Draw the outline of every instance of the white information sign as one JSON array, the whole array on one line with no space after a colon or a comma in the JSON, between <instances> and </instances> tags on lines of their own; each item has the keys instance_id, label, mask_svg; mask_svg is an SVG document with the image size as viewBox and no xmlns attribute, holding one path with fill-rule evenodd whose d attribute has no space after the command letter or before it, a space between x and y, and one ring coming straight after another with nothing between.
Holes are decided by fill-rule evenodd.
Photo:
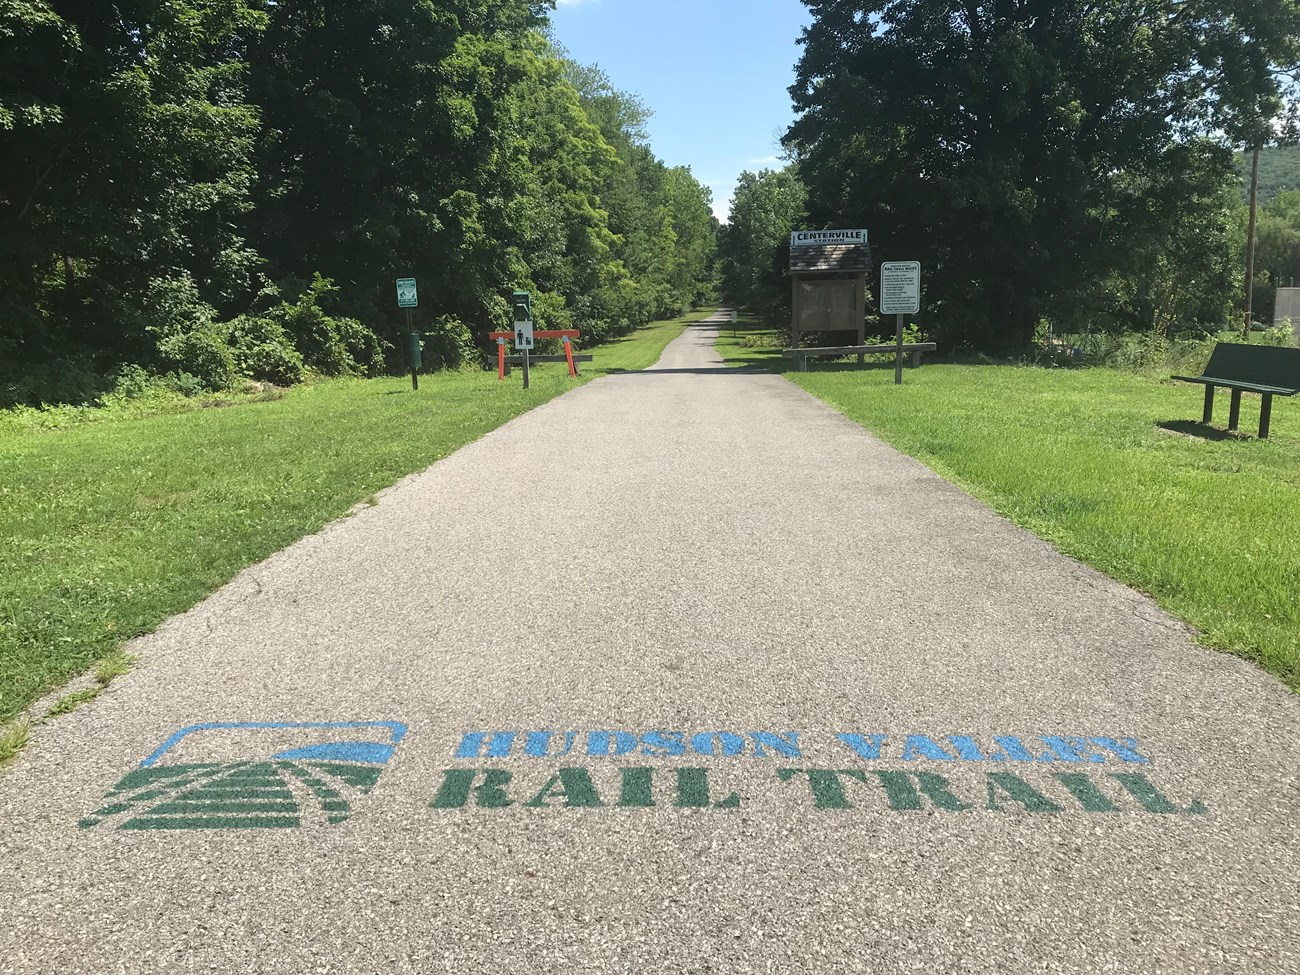
<instances>
[{"instance_id":1,"label":"white information sign","mask_svg":"<svg viewBox=\"0 0 1300 975\"><path fill-rule=\"evenodd\" d=\"M416 278L400 278L395 281L399 308L411 308L418 307L418 295Z\"/></svg>"},{"instance_id":2,"label":"white information sign","mask_svg":"<svg viewBox=\"0 0 1300 975\"><path fill-rule=\"evenodd\" d=\"M921 266L919 262L884 262L881 272L880 313L886 315L907 315L919 313L920 303Z\"/></svg>"},{"instance_id":3,"label":"white information sign","mask_svg":"<svg viewBox=\"0 0 1300 975\"><path fill-rule=\"evenodd\" d=\"M534 323L530 320L514 323L515 335L514 347L518 351L534 349Z\"/></svg>"},{"instance_id":4,"label":"white information sign","mask_svg":"<svg viewBox=\"0 0 1300 975\"><path fill-rule=\"evenodd\" d=\"M791 234L791 248L820 245L868 245L868 234L866 229L857 229L845 230L808 231L796 231Z\"/></svg>"}]
</instances>

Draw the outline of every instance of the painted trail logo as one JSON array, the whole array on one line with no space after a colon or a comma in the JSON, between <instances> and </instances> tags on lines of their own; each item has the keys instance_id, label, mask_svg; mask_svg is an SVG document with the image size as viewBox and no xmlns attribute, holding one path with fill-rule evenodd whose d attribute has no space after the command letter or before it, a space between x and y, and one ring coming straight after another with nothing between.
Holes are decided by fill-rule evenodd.
<instances>
[{"instance_id":1,"label":"painted trail logo","mask_svg":"<svg viewBox=\"0 0 1300 975\"><path fill-rule=\"evenodd\" d=\"M431 810L496 813L512 809L598 810L602 809L719 810L772 806L794 816L799 808L884 813L1148 814L1202 816L1209 812L1202 800L1153 780L1154 763L1136 739L1077 735L932 735L873 732L809 734L793 731L496 731L466 731L450 743L450 762L427 787ZM398 722L344 722L340 723L214 723L189 727L175 733L109 791L102 806L81 822L82 828L137 830L252 829L339 825L350 818L355 800L371 792L408 730Z\"/></svg>"},{"instance_id":2,"label":"painted trail logo","mask_svg":"<svg viewBox=\"0 0 1300 975\"><path fill-rule=\"evenodd\" d=\"M310 825L336 825L348 820L356 799L370 792L407 732L407 725L394 722L340 722L336 723L215 723L191 726L176 732L110 790L103 805L79 824L85 829L96 827L141 830L294 828Z\"/></svg>"},{"instance_id":3,"label":"painted trail logo","mask_svg":"<svg viewBox=\"0 0 1300 975\"><path fill-rule=\"evenodd\" d=\"M1204 815L1208 810L1200 798L1177 802L1158 788L1146 774L1151 763L1134 738L1047 735L1035 737L864 733L841 733L813 744L821 767L791 767L792 761L808 762L810 750L801 732L551 731L467 732L456 747L452 757L476 763L495 759L491 766L448 768L431 806L440 809L531 807L594 808L598 807L735 809L769 797L772 790L794 795L819 810L842 810L1053 813L1076 812ZM756 788L753 759L773 761L776 766L758 774ZM730 774L748 781L741 788L717 787ZM545 767L546 759L567 759L564 767ZM644 764L654 760L671 760L667 769ZM588 765L568 764L579 758L588 759Z\"/></svg>"}]
</instances>

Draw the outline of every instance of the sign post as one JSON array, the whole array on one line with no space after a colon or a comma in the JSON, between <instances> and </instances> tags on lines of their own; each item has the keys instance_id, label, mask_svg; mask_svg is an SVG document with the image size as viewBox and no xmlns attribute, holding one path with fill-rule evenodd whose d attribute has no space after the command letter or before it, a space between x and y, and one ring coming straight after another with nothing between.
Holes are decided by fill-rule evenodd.
<instances>
[{"instance_id":1,"label":"sign post","mask_svg":"<svg viewBox=\"0 0 1300 975\"><path fill-rule=\"evenodd\" d=\"M514 344L517 351L521 351L523 355L523 387L528 390L530 383L529 360L531 351L534 347L534 329L531 313L531 303L529 291L513 291L512 298L515 338Z\"/></svg>"},{"instance_id":2,"label":"sign post","mask_svg":"<svg viewBox=\"0 0 1300 975\"><path fill-rule=\"evenodd\" d=\"M882 264L881 275L880 308L882 314L896 314L896 347L895 384L902 384L903 342L905 316L919 312L921 265L917 262L886 262Z\"/></svg>"},{"instance_id":3,"label":"sign post","mask_svg":"<svg viewBox=\"0 0 1300 975\"><path fill-rule=\"evenodd\" d=\"M418 390L418 372L421 365L420 344L419 339L413 328L411 309L418 307L418 292L416 278L397 278L396 285L398 307L405 309L408 338L408 363L410 367L413 390Z\"/></svg>"},{"instance_id":4,"label":"sign post","mask_svg":"<svg viewBox=\"0 0 1300 975\"><path fill-rule=\"evenodd\" d=\"M738 318L738 313L734 308L730 314L731 322L733 329L733 340L736 336L736 329Z\"/></svg>"}]
</instances>

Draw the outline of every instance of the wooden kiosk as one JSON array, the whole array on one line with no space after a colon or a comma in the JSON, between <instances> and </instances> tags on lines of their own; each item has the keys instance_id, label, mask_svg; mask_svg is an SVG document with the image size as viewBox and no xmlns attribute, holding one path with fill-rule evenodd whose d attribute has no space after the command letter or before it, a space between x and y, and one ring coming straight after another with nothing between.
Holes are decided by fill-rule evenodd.
<instances>
[{"instance_id":1,"label":"wooden kiosk","mask_svg":"<svg viewBox=\"0 0 1300 975\"><path fill-rule=\"evenodd\" d=\"M866 230L797 231L791 235L790 259L793 293L791 334L793 347L783 352L784 357L794 360L799 371L807 372L809 358L856 355L858 364L863 365L867 354L896 353L901 371L902 354L911 354L913 368L919 367L921 353L936 351L935 343L902 343L900 323L898 342L891 344L866 345L866 278L873 265ZM849 330L856 336L856 345L800 347L803 334Z\"/></svg>"},{"instance_id":2,"label":"wooden kiosk","mask_svg":"<svg viewBox=\"0 0 1300 975\"><path fill-rule=\"evenodd\" d=\"M789 263L793 291L791 336L793 348L798 349L804 334L846 331L854 333L858 347L866 344L866 280L872 266L868 235L865 229L852 230L798 231L791 234Z\"/></svg>"}]
</instances>

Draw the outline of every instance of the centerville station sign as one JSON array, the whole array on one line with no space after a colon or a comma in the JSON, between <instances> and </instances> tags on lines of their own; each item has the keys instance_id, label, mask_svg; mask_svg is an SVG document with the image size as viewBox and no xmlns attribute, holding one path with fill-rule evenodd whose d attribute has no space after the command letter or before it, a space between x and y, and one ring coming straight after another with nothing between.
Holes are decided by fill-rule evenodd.
<instances>
[{"instance_id":1,"label":"centerville station sign","mask_svg":"<svg viewBox=\"0 0 1300 975\"><path fill-rule=\"evenodd\" d=\"M868 245L868 232L864 229L851 229L847 230L799 231L792 232L790 244L791 248L831 245L864 246Z\"/></svg>"}]
</instances>

